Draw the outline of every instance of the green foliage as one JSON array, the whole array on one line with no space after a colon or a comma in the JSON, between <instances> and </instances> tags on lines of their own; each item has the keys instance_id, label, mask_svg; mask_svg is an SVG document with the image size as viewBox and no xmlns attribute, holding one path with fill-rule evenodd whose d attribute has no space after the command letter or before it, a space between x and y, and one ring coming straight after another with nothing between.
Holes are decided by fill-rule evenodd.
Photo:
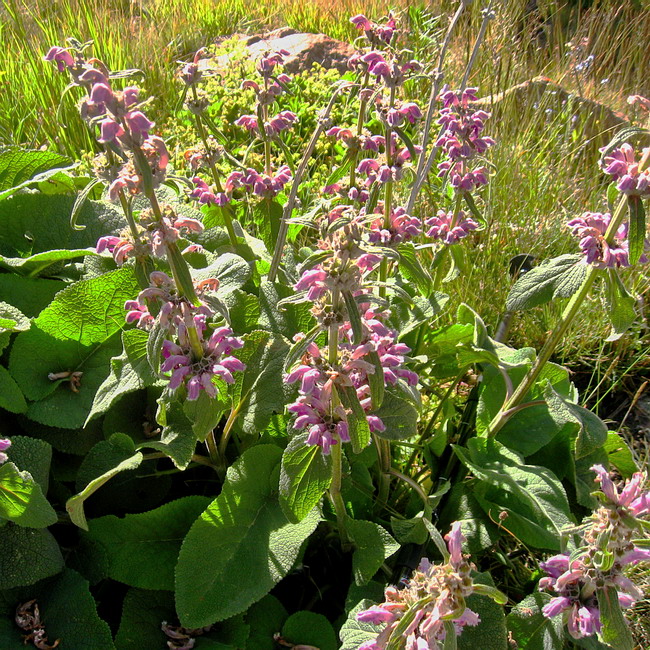
<instances>
[{"instance_id":1,"label":"green foliage","mask_svg":"<svg viewBox=\"0 0 650 650\"><path fill-rule=\"evenodd\" d=\"M89 521L89 534L91 538L104 546L109 561L108 574L111 578L140 589L161 590L174 591L174 569L182 541L193 523L211 501L206 497L190 496L166 504L146 513L127 515L123 520L111 515Z\"/></svg>"},{"instance_id":2,"label":"green foliage","mask_svg":"<svg viewBox=\"0 0 650 650\"><path fill-rule=\"evenodd\" d=\"M17 188L33 177L44 172L69 165L70 161L66 158L54 152L37 150L28 150L17 147L11 147L0 151L0 201L9 194L8 190Z\"/></svg>"},{"instance_id":3,"label":"green foliage","mask_svg":"<svg viewBox=\"0 0 650 650\"><path fill-rule=\"evenodd\" d=\"M588 266L584 263L581 255L567 254L547 261L527 272L516 282L509 293L506 308L510 311L517 311L530 309L550 301L555 298L569 298L579 289L586 275Z\"/></svg>"},{"instance_id":4,"label":"green foliage","mask_svg":"<svg viewBox=\"0 0 650 650\"><path fill-rule=\"evenodd\" d=\"M20 605L31 599L36 599L42 621L46 621L46 633L51 644L59 638L61 647L69 647L81 650L115 650L110 629L106 622L98 616L95 601L89 590L88 582L73 570L67 568L60 576L40 582L28 591L14 594L14 611L17 601ZM17 650L24 647L21 637L15 633L16 627L13 628L11 645L4 645L9 650Z\"/></svg>"},{"instance_id":5,"label":"green foliage","mask_svg":"<svg viewBox=\"0 0 650 650\"><path fill-rule=\"evenodd\" d=\"M374 604L371 600L364 599L357 604L348 614L347 618L340 629L339 636L342 643L340 650L357 650L362 643L375 639L378 631L377 627L368 623L364 623L356 620L356 614L367 609Z\"/></svg>"},{"instance_id":6,"label":"green foliage","mask_svg":"<svg viewBox=\"0 0 650 650\"><path fill-rule=\"evenodd\" d=\"M332 478L332 462L330 456L323 455L318 445L306 445L307 433L302 433L293 437L283 453L279 485L280 493L280 503L288 519L294 523L298 523L307 516L320 501L323 495L330 485Z\"/></svg>"},{"instance_id":7,"label":"green foliage","mask_svg":"<svg viewBox=\"0 0 650 650\"><path fill-rule=\"evenodd\" d=\"M256 331L244 337L245 347L237 354L238 358L246 364L246 371L236 374L236 380L231 390L233 412L241 415L238 421L238 426L245 434L254 434L264 429L268 424L272 415L283 411L286 393L290 390L283 381L282 368L288 346L282 339L274 338L267 332Z\"/></svg>"},{"instance_id":8,"label":"green foliage","mask_svg":"<svg viewBox=\"0 0 650 650\"><path fill-rule=\"evenodd\" d=\"M57 574L63 569L64 560L58 544L50 532L45 529L25 528L16 524L8 523L0 527L0 589L9 589L20 586L33 584L47 577Z\"/></svg>"},{"instance_id":9,"label":"green foliage","mask_svg":"<svg viewBox=\"0 0 650 650\"><path fill-rule=\"evenodd\" d=\"M221 493L194 524L182 545L176 570L176 606L182 624L191 627L207 625L244 611L252 604L262 598L293 566L302 543L313 531L320 517L316 509L298 524L292 524L287 520L277 499L277 472L283 454L279 448L269 445L259 445L246 451L234 465L229 468L226 482ZM261 548L268 549L263 555L257 551ZM234 584L238 584L237 591L231 590ZM246 573L241 571L242 566L246 567Z\"/></svg>"},{"instance_id":10,"label":"green foliage","mask_svg":"<svg viewBox=\"0 0 650 650\"><path fill-rule=\"evenodd\" d=\"M542 613L542 608L552 599L548 594L540 593L535 593L528 596L514 607L507 617L507 624L509 632L520 647L530 648L530 650L554 650L563 646L564 631L561 617L547 618Z\"/></svg>"},{"instance_id":11,"label":"green foliage","mask_svg":"<svg viewBox=\"0 0 650 650\"><path fill-rule=\"evenodd\" d=\"M346 523L346 528L349 533L355 548L352 560L352 567L356 585L366 585L373 577L385 560L392 555L399 549L399 545L382 526L373 522L354 519L349 519Z\"/></svg>"},{"instance_id":12,"label":"green foliage","mask_svg":"<svg viewBox=\"0 0 650 650\"><path fill-rule=\"evenodd\" d=\"M546 468L524 464L522 457L497 442L478 439L471 439L466 450L456 446L455 451L459 458L478 480L472 490L474 496L490 519L496 521L502 512L506 512L507 528L522 542L532 547L560 550L561 528L571 523L571 513L565 492L559 480Z\"/></svg>"},{"instance_id":13,"label":"green foliage","mask_svg":"<svg viewBox=\"0 0 650 650\"><path fill-rule=\"evenodd\" d=\"M33 528L44 528L53 524L57 521L56 513L45 497L40 486L27 471L20 472L14 463L8 461L0 467L0 517L13 522L21 526Z\"/></svg>"},{"instance_id":14,"label":"green foliage","mask_svg":"<svg viewBox=\"0 0 650 650\"><path fill-rule=\"evenodd\" d=\"M282 637L285 641L298 645L312 646L317 647L321 650L337 650L337 643L335 631L330 622L322 615L307 611L300 611L291 615L284 623L282 630Z\"/></svg>"},{"instance_id":15,"label":"green foliage","mask_svg":"<svg viewBox=\"0 0 650 650\"><path fill-rule=\"evenodd\" d=\"M73 523L88 531L88 526L84 512L84 502L88 498L110 479L121 472L137 468L141 464L143 456L140 452L136 452L132 439L123 434L115 433L109 440L97 443L85 458L79 470L76 481L79 493L67 501L66 508Z\"/></svg>"},{"instance_id":16,"label":"green foliage","mask_svg":"<svg viewBox=\"0 0 650 650\"><path fill-rule=\"evenodd\" d=\"M119 356L112 358L110 363L111 373L97 389L90 412L87 418L87 422L108 411L117 400L124 395L155 384L158 379L153 372L147 358L147 345L148 337L147 333L141 330L134 329L122 332L123 353Z\"/></svg>"}]
</instances>

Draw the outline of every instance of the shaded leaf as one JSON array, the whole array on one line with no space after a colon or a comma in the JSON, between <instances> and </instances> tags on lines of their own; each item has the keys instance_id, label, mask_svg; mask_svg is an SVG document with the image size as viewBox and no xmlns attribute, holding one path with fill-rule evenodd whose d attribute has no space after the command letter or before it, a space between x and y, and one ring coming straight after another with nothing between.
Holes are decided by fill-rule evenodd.
<instances>
[{"instance_id":1,"label":"shaded leaf","mask_svg":"<svg viewBox=\"0 0 650 650\"><path fill-rule=\"evenodd\" d=\"M399 550L399 545L388 532L379 524L368 521L349 519L346 522L346 528L355 546L352 561L352 566L355 583L361 585L368 583L379 569L385 560Z\"/></svg>"},{"instance_id":2,"label":"shaded leaf","mask_svg":"<svg viewBox=\"0 0 650 650\"><path fill-rule=\"evenodd\" d=\"M49 531L45 529L24 528L11 523L0 527L0 589L8 589L25 585L31 585L62 570L64 562L58 543Z\"/></svg>"},{"instance_id":3,"label":"shaded leaf","mask_svg":"<svg viewBox=\"0 0 650 650\"><path fill-rule=\"evenodd\" d=\"M323 495L330 486L332 478L332 461L330 456L323 454L320 446L306 444L308 433L302 433L293 437L285 449L283 454L280 477L280 502L288 519L294 523L298 523L307 516L320 501Z\"/></svg>"},{"instance_id":4,"label":"shaded leaf","mask_svg":"<svg viewBox=\"0 0 650 650\"><path fill-rule=\"evenodd\" d=\"M182 545L176 570L176 606L182 625L192 627L204 626L242 612L269 592L272 587L290 571L306 538L311 534L320 518L316 509L299 524L289 524L277 500L277 484L268 479L278 470L283 450L272 445L259 445L249 449L228 469L226 481L220 494L191 528Z\"/></svg>"},{"instance_id":5,"label":"shaded leaf","mask_svg":"<svg viewBox=\"0 0 650 650\"><path fill-rule=\"evenodd\" d=\"M123 518L110 515L91 520L89 524L90 537L104 546L109 560L108 573L109 577L134 587L145 589L174 591L174 569L183 539L198 516L203 512L210 502L209 497L189 496L165 504L154 510L142 513L127 515Z\"/></svg>"}]
</instances>

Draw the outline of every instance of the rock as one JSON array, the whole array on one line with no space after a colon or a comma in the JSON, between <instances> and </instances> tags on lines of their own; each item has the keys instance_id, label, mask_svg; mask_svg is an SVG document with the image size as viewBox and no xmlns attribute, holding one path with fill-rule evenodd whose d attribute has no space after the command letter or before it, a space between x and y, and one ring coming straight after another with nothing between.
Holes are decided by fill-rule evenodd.
<instances>
[{"instance_id":1,"label":"rock","mask_svg":"<svg viewBox=\"0 0 650 650\"><path fill-rule=\"evenodd\" d=\"M288 74L294 74L307 70L315 63L327 69L334 68L342 74L347 71L347 60L356 50L352 45L332 38L324 34L300 33L290 27L285 27L266 33L252 36L238 35L245 43L253 59L258 59L267 51L287 50L290 54L286 57L284 69ZM216 58L213 65L205 63L201 67L211 67L224 68L228 63L228 56L221 56Z\"/></svg>"},{"instance_id":2,"label":"rock","mask_svg":"<svg viewBox=\"0 0 650 650\"><path fill-rule=\"evenodd\" d=\"M581 127L585 138L596 138L598 146L602 146L611 140L614 134L622 128L630 125L627 116L610 108L604 104L593 100L581 97L568 91L548 78L539 76L530 80L514 86L499 94L479 99L479 105L489 111L498 111L499 107L514 102L518 112L529 111L537 107L541 110L551 109L553 111L569 110Z\"/></svg>"}]
</instances>

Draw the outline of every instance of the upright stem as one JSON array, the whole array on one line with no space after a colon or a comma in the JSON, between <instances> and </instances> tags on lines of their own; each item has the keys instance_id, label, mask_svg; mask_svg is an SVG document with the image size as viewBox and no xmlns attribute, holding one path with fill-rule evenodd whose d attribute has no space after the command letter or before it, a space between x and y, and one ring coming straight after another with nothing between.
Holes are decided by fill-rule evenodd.
<instances>
[{"instance_id":1,"label":"upright stem","mask_svg":"<svg viewBox=\"0 0 650 650\"><path fill-rule=\"evenodd\" d=\"M366 109L368 101L368 99L364 96L360 101L358 117L357 118L356 134L358 138L362 135ZM357 159L359 152L358 148L351 153L351 162L349 182L350 188L355 186L356 178L356 171ZM366 88L369 82L369 73L367 70L360 88L360 93Z\"/></svg>"},{"instance_id":2,"label":"upright stem","mask_svg":"<svg viewBox=\"0 0 650 650\"><path fill-rule=\"evenodd\" d=\"M198 133L204 146L209 160L208 164L214 184L218 192L222 193L223 190L216 167L213 161L209 159L210 147L209 147L207 134L200 115L195 115L195 121ZM226 229L232 246L235 247L237 243L236 236L233 227L230 205L221 206L221 212ZM196 87L192 85L192 90L195 100L198 100Z\"/></svg>"},{"instance_id":3,"label":"upright stem","mask_svg":"<svg viewBox=\"0 0 650 650\"><path fill-rule=\"evenodd\" d=\"M559 321L547 340L530 370L510 398L506 400L499 412L490 423L488 430L488 436L494 438L511 416L518 411L513 408L521 403L538 378L544 366L549 360L580 309L599 272L597 267L590 265L582 285L578 291L573 295L565 308ZM625 217L628 204L627 197L622 196L616 208L604 237L608 243L612 243L614 237ZM638 169L643 170L647 165L650 158L650 149L642 159Z\"/></svg>"},{"instance_id":4,"label":"upright stem","mask_svg":"<svg viewBox=\"0 0 650 650\"><path fill-rule=\"evenodd\" d=\"M342 474L342 442L339 438L331 447L332 469L332 481L330 485L329 493L336 515L342 544L346 546L349 542L346 526L347 514L341 492ZM338 364L338 323L334 322L328 329L328 361L331 368L335 368ZM338 311L340 303L340 294L338 289L333 289L332 294L332 310L334 314ZM332 390L331 406L333 415L339 401L339 397L334 386Z\"/></svg>"},{"instance_id":5,"label":"upright stem","mask_svg":"<svg viewBox=\"0 0 650 650\"><path fill-rule=\"evenodd\" d=\"M413 208L416 199L426 179L437 156L440 147L434 146L426 159L426 162L423 163L425 155L425 148L423 147L418 166L415 179L408 202L407 212L410 214ZM487 8L483 10L483 20L465 71L459 93L464 91L479 50L486 33L488 23L494 16L490 3ZM433 98L435 102L439 88ZM463 0L463 7L466 3ZM441 132L445 129L442 127Z\"/></svg>"},{"instance_id":6,"label":"upright stem","mask_svg":"<svg viewBox=\"0 0 650 650\"><path fill-rule=\"evenodd\" d=\"M334 93L326 108L319 117L317 126L307 147L293 179L288 200L283 209L283 213L268 276L269 282L274 282L279 268L288 231L289 223L295 204L299 187L319 137L325 128L326 121L331 111L338 96L348 85L341 85Z\"/></svg>"},{"instance_id":7,"label":"upright stem","mask_svg":"<svg viewBox=\"0 0 650 650\"><path fill-rule=\"evenodd\" d=\"M458 22L468 3L461 1L450 23L443 42L440 52L437 65L432 74L433 81L428 103L420 145L422 149L417 165L414 184L411 191L406 212L410 215L424 179L426 175L424 172L426 157L426 149L429 143L430 133L434 115L436 111L437 99L442 86L442 82L444 78L443 71L443 66L453 31L454 31Z\"/></svg>"}]
</instances>

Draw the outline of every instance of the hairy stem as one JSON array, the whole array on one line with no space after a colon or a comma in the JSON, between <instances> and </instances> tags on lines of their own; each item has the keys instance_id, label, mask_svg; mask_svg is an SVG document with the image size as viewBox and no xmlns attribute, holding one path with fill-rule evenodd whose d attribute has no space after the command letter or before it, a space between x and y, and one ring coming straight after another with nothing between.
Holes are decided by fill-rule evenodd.
<instances>
[{"instance_id":1,"label":"hairy stem","mask_svg":"<svg viewBox=\"0 0 650 650\"><path fill-rule=\"evenodd\" d=\"M501 409L489 425L488 432L488 437L494 437L513 414L518 411L512 410L521 403L538 378L544 366L549 360L580 309L600 271L594 266L590 265L582 285L578 291L572 296L564 310L559 322L551 333L530 370L524 379L510 397L506 400ZM628 205L627 196L622 196L616 208L604 237L608 243L612 243L618 229L625 218ZM650 159L650 148L640 161L639 170L645 169Z\"/></svg>"},{"instance_id":2,"label":"hairy stem","mask_svg":"<svg viewBox=\"0 0 650 650\"><path fill-rule=\"evenodd\" d=\"M288 199L283 209L283 213L268 276L269 282L274 282L278 272L287 235L289 224L288 222L292 215L296 200L298 190L317 142L321 134L325 129L326 122L340 93L351 85L347 84L342 84L334 93L326 108L319 117L317 126L310 140L293 179Z\"/></svg>"}]
</instances>

